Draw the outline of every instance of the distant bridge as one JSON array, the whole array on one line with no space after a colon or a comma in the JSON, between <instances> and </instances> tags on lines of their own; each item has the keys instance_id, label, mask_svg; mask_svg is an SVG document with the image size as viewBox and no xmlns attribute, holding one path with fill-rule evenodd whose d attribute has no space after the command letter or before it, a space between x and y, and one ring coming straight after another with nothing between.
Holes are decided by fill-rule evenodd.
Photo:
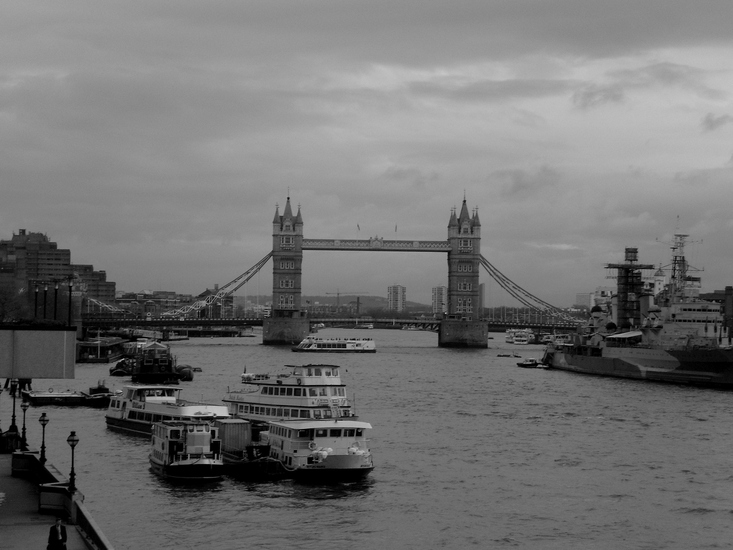
<instances>
[{"instance_id":1,"label":"distant bridge","mask_svg":"<svg viewBox=\"0 0 733 550\"><path fill-rule=\"evenodd\" d=\"M179 330L214 327L246 327L263 326L263 318L229 318L197 319L185 318L173 319L169 317L144 318L85 316L83 320L83 327L91 329L130 328L164 328L172 330ZM442 320L434 319L402 319L380 318L373 319L337 318L327 318L309 318L311 324L323 324L330 328L362 328L366 324L373 324L375 328L400 328L430 331L438 331ZM579 323L563 322L558 323L536 322L519 323L494 320L486 320L489 332L503 332L509 328L529 328L541 332L566 331L575 330Z\"/></svg>"}]
</instances>

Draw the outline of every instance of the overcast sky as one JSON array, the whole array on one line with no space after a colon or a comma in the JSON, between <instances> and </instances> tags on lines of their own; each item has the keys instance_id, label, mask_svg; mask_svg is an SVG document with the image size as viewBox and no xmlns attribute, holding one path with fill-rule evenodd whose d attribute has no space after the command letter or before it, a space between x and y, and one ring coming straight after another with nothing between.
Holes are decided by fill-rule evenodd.
<instances>
[{"instance_id":1,"label":"overcast sky","mask_svg":"<svg viewBox=\"0 0 733 550\"><path fill-rule=\"evenodd\" d=\"M701 269L705 291L733 284L733 3L729 0L667 1L510 0L228 1L28 1L5 3L0 24L0 238L8 239L21 228L45 234L72 253L72 261L104 269L120 290L164 289L193 294L229 282L263 258L272 247L272 218L289 194L293 208L301 207L305 238L446 239L450 212L466 198L469 209L478 208L482 226L482 254L511 280L558 307L572 304L576 294L609 284L603 265L622 260L625 247L638 247L641 262L665 265L674 231L690 234L688 260ZM408 300L430 303L430 288L448 282L445 254L305 252L303 293L354 292L384 296L389 284L406 285ZM237 294L271 293L271 262ZM491 305L510 303L483 270Z\"/></svg>"}]
</instances>

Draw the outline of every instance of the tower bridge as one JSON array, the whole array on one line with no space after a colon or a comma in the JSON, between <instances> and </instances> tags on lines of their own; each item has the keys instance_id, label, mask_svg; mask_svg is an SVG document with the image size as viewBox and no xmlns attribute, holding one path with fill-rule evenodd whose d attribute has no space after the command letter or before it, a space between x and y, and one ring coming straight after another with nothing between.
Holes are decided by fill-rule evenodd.
<instances>
[{"instance_id":1,"label":"tower bridge","mask_svg":"<svg viewBox=\"0 0 733 550\"><path fill-rule=\"evenodd\" d=\"M481 253L481 225L476 207L470 214L464 197L460 211L451 208L446 241L390 240L379 237L364 239L313 239L304 237L304 224L300 206L294 215L288 195L282 215L277 205L272 223L272 250L250 269L199 302L165 313L162 321L171 324L214 303L231 294L247 282L272 259L273 265L272 315L263 321L263 344L273 345L298 343L309 333L311 321L302 305L302 270L304 251L315 251L411 252L433 252L447 254L448 275L447 296L447 312L439 324L439 347L488 347L488 322L480 318L481 312L479 272L482 266L500 286L526 307L554 317L563 325L576 324L578 320L569 318L560 310L522 289L492 265Z\"/></svg>"}]
</instances>

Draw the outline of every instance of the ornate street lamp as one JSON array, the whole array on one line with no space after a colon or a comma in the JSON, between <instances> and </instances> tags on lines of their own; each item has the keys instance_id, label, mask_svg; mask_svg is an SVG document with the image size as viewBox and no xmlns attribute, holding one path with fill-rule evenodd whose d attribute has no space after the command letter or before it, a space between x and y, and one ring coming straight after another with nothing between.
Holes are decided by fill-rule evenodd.
<instances>
[{"instance_id":1,"label":"ornate street lamp","mask_svg":"<svg viewBox=\"0 0 733 550\"><path fill-rule=\"evenodd\" d=\"M74 459L74 450L80 439L76 435L75 431L71 431L67 439L67 442L71 448L71 468L69 480L69 492L74 493L76 489L75 482Z\"/></svg>"},{"instance_id":2,"label":"ornate street lamp","mask_svg":"<svg viewBox=\"0 0 733 550\"><path fill-rule=\"evenodd\" d=\"M13 432L17 435L18 429L16 422L16 395L19 390L18 384L19 384L17 379L12 379L10 386L13 399L13 408L11 420L11 424L8 431Z\"/></svg>"},{"instance_id":3,"label":"ornate street lamp","mask_svg":"<svg viewBox=\"0 0 733 550\"><path fill-rule=\"evenodd\" d=\"M72 293L73 283L73 279L70 275L68 282L68 326L71 326L72 312Z\"/></svg>"},{"instance_id":4,"label":"ornate street lamp","mask_svg":"<svg viewBox=\"0 0 733 550\"><path fill-rule=\"evenodd\" d=\"M26 412L30 405L27 401L22 401L21 405L20 405L23 412L23 418L22 431L21 442L24 449L25 449L27 445L26 432Z\"/></svg>"},{"instance_id":5,"label":"ornate street lamp","mask_svg":"<svg viewBox=\"0 0 733 550\"><path fill-rule=\"evenodd\" d=\"M55 281L54 298L54 321L57 320L57 307L58 295L59 285L58 281Z\"/></svg>"},{"instance_id":6,"label":"ornate street lamp","mask_svg":"<svg viewBox=\"0 0 733 550\"><path fill-rule=\"evenodd\" d=\"M46 426L49 422L49 418L47 417L45 411L39 419L39 422L42 426L42 443L40 453L40 462L42 465L46 463L45 448L46 450L45 443L45 430Z\"/></svg>"}]
</instances>

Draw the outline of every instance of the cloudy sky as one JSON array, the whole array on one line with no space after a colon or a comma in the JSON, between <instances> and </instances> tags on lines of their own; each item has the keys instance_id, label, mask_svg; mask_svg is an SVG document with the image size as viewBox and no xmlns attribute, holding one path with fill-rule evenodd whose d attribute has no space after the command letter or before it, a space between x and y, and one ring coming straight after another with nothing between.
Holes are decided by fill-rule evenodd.
<instances>
[{"instance_id":1,"label":"cloudy sky","mask_svg":"<svg viewBox=\"0 0 733 550\"><path fill-rule=\"evenodd\" d=\"M586 0L218 1L28 1L4 4L0 27L0 239L8 239L21 228L44 233L72 253L72 261L104 269L120 290L165 289L194 294L231 281L267 254L272 245L272 218L289 194L294 208L301 207L306 238L365 238L445 240L451 210L465 200L480 212L483 255L510 279L551 304L571 305L576 294L609 284L603 264L622 260L624 247L639 247L641 262L665 264L674 231L690 234L689 260L701 269L706 291L733 284L733 4L730 0L590 2ZM356 292L384 296L389 284L405 284L409 300L430 303L430 287L447 283L446 255L427 254L309 252L304 256L304 293ZM238 293L270 293L270 264ZM509 303L495 283L488 286L491 305Z\"/></svg>"}]
</instances>

